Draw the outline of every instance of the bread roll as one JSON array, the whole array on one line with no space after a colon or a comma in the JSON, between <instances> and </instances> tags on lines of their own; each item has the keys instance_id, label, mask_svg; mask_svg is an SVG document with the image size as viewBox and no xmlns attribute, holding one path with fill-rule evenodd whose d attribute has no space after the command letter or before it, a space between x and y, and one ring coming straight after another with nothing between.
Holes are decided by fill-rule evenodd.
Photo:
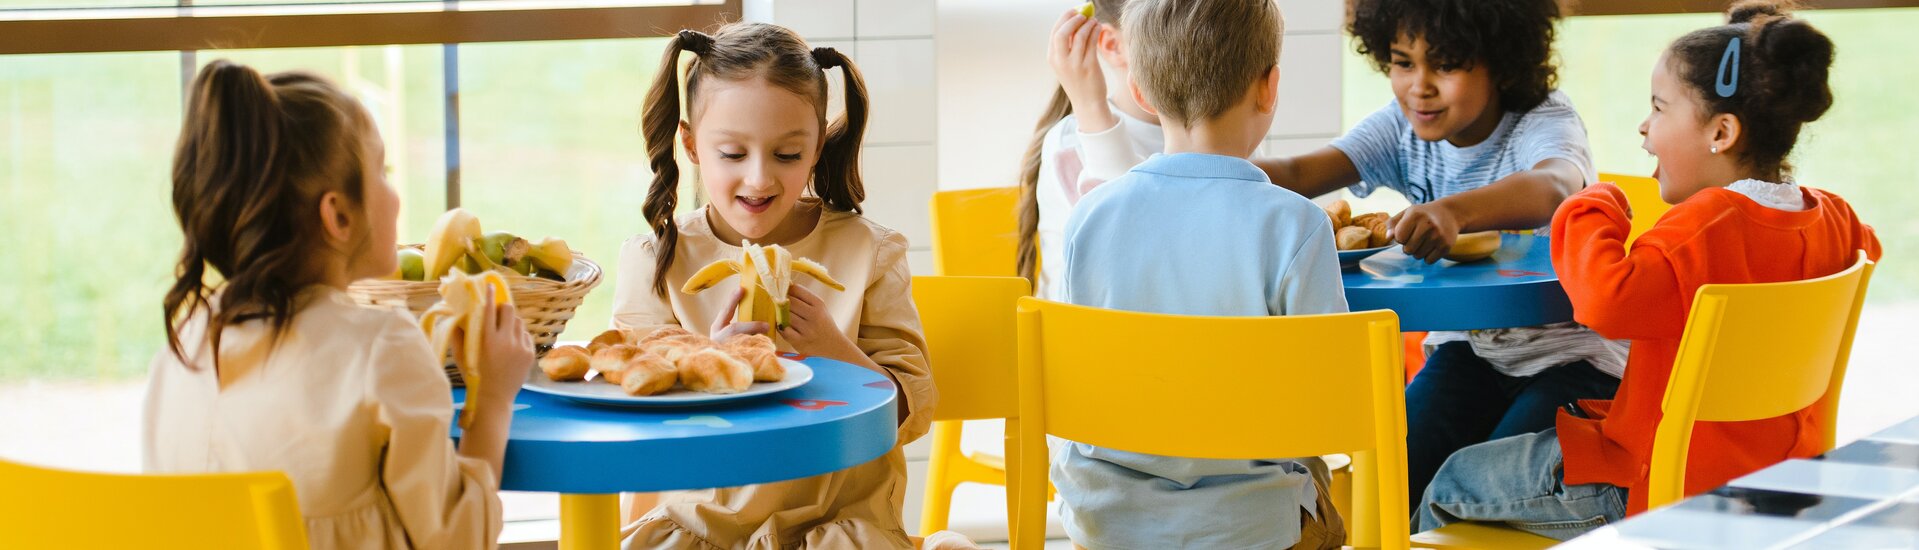
<instances>
[{"instance_id":1,"label":"bread roll","mask_svg":"<svg viewBox=\"0 0 1919 550\"><path fill-rule=\"evenodd\" d=\"M593 370L599 373L599 379L615 384L621 384L626 370L631 360L636 356L645 352L637 346L620 344L605 347L591 354L590 365Z\"/></svg>"},{"instance_id":2,"label":"bread roll","mask_svg":"<svg viewBox=\"0 0 1919 550\"><path fill-rule=\"evenodd\" d=\"M708 348L717 347L716 343L706 337L692 334L686 334L666 337L654 340L645 345L643 349L657 354L676 364L685 356L693 352Z\"/></svg>"},{"instance_id":3,"label":"bread roll","mask_svg":"<svg viewBox=\"0 0 1919 550\"><path fill-rule=\"evenodd\" d=\"M643 352L633 356L627 363L620 386L628 394L636 396L646 396L658 394L669 390L678 382L679 376L674 364L654 353Z\"/></svg>"},{"instance_id":4,"label":"bread roll","mask_svg":"<svg viewBox=\"0 0 1919 550\"><path fill-rule=\"evenodd\" d=\"M680 358L676 363L679 373L679 381L690 390L708 393L723 394L737 393L745 390L752 384L754 376L753 368L746 363L718 349L706 348L691 353Z\"/></svg>"},{"instance_id":5,"label":"bread roll","mask_svg":"<svg viewBox=\"0 0 1919 550\"><path fill-rule=\"evenodd\" d=\"M1499 231L1486 231L1462 234L1457 237L1453 245L1444 256L1447 259L1462 263L1482 260L1491 257L1500 247L1502 238Z\"/></svg>"},{"instance_id":6,"label":"bread roll","mask_svg":"<svg viewBox=\"0 0 1919 550\"><path fill-rule=\"evenodd\" d=\"M1371 233L1370 239L1364 248L1374 248L1388 245L1391 241L1387 229L1388 216L1383 213L1372 213L1358 216L1353 219L1354 225L1367 228Z\"/></svg>"},{"instance_id":7,"label":"bread roll","mask_svg":"<svg viewBox=\"0 0 1919 550\"><path fill-rule=\"evenodd\" d=\"M678 336L693 336L693 333L679 326L669 326L656 329L646 336L637 341L637 345L644 347L653 342L661 339Z\"/></svg>"},{"instance_id":8,"label":"bread roll","mask_svg":"<svg viewBox=\"0 0 1919 550\"><path fill-rule=\"evenodd\" d=\"M608 346L624 344L630 344L627 333L619 329L613 329L603 332L590 341L586 349L590 353L595 353Z\"/></svg>"},{"instance_id":9,"label":"bread roll","mask_svg":"<svg viewBox=\"0 0 1919 550\"><path fill-rule=\"evenodd\" d=\"M584 379L590 368L590 357L584 348L576 346L562 346L550 350L544 357L539 360L538 365L548 378L555 381L579 381Z\"/></svg>"},{"instance_id":10,"label":"bread roll","mask_svg":"<svg viewBox=\"0 0 1919 550\"><path fill-rule=\"evenodd\" d=\"M1338 199L1331 204L1325 207L1331 221L1333 228L1336 232L1352 223L1352 213L1350 204L1345 199Z\"/></svg>"},{"instance_id":11,"label":"bread roll","mask_svg":"<svg viewBox=\"0 0 1919 550\"><path fill-rule=\"evenodd\" d=\"M753 382L777 382L783 380L786 374L786 370L784 366L778 359L776 352L750 343L732 343L729 339L729 343L720 349L725 352L739 359L753 368Z\"/></svg>"},{"instance_id":12,"label":"bread roll","mask_svg":"<svg viewBox=\"0 0 1919 550\"><path fill-rule=\"evenodd\" d=\"M1348 226L1339 230L1336 235L1336 246L1338 250L1354 250L1367 248L1373 233L1367 228L1356 226Z\"/></svg>"}]
</instances>

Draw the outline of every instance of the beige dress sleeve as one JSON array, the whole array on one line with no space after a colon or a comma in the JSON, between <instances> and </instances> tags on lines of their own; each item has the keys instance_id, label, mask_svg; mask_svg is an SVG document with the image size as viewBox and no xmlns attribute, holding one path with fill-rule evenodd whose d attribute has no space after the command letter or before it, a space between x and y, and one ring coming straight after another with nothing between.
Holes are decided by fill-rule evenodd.
<instances>
[{"instance_id":1,"label":"beige dress sleeve","mask_svg":"<svg viewBox=\"0 0 1919 550\"><path fill-rule=\"evenodd\" d=\"M904 236L895 232L887 232L878 244L873 279L865 291L856 342L860 350L881 366L900 385L902 417L898 437L899 445L910 443L926 433L930 428L931 412L936 404L937 396L925 352L926 346L918 314L912 298L910 269L906 254L908 243Z\"/></svg>"},{"instance_id":2,"label":"beige dress sleeve","mask_svg":"<svg viewBox=\"0 0 1919 550\"><path fill-rule=\"evenodd\" d=\"M419 328L406 318L395 317L391 326L385 328L373 345L372 359L376 361L367 391L377 409L376 420L385 430L385 448L380 469L380 480L411 546L418 548L494 548L504 522L498 493L498 474L484 461L458 455L449 434L453 413L449 382L425 339L419 337Z\"/></svg>"},{"instance_id":3,"label":"beige dress sleeve","mask_svg":"<svg viewBox=\"0 0 1919 550\"><path fill-rule=\"evenodd\" d=\"M612 322L613 328L645 333L660 327L681 325L675 314L669 299L662 297L654 291L653 280L656 269L655 261L657 256L655 236L648 232L629 238L622 246L618 261L618 273L615 283ZM669 282L668 295L678 290ZM675 262L690 261L682 255Z\"/></svg>"}]
</instances>

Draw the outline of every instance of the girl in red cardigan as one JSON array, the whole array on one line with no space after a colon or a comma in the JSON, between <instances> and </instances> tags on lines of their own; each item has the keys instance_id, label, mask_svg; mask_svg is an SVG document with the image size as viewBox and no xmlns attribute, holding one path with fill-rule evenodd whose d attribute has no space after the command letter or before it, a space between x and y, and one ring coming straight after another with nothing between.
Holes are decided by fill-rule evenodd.
<instances>
[{"instance_id":1,"label":"girl in red cardigan","mask_svg":"<svg viewBox=\"0 0 1919 550\"><path fill-rule=\"evenodd\" d=\"M1657 158L1661 197L1675 207L1627 250L1631 211L1624 193L1610 184L1594 185L1568 199L1557 211L1553 225L1553 260L1580 322L1608 338L1632 340L1625 376L1613 401L1584 400L1561 411L1554 430L1489 442L1459 451L1443 465L1416 512L1418 532L1465 520L1500 522L1561 541L1643 509L1653 435L1694 292L1703 284L1780 282L1824 277L1849 267L1861 249L1876 261L1881 249L1873 233L1837 195L1793 183L1786 160L1803 125L1820 117L1833 102L1827 79L1834 49L1828 37L1769 2L1742 2L1730 11L1729 24L1693 32L1677 40L1656 64L1652 77L1652 111L1640 127L1645 149ZM1685 491L1694 495L1784 459L1816 455L1822 440L1815 406L1787 416L1750 422L1696 424L1691 444Z\"/></svg>"}]
</instances>

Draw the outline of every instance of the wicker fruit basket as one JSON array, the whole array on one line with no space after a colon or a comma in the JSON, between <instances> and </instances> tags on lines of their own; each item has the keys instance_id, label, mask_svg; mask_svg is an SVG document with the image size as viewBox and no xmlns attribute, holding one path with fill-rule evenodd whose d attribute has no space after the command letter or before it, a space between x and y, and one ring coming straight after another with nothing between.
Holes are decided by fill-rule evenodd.
<instances>
[{"instance_id":1,"label":"wicker fruit basket","mask_svg":"<svg viewBox=\"0 0 1919 550\"><path fill-rule=\"evenodd\" d=\"M601 282L602 270L598 264L575 251L573 265L562 281L516 275L508 277L508 282L518 314L532 337L538 351L542 354L552 346L588 293ZM438 281L375 280L369 279L352 283L348 292L359 304L404 307L417 317L441 300ZM422 248L418 244L408 248Z\"/></svg>"}]
</instances>

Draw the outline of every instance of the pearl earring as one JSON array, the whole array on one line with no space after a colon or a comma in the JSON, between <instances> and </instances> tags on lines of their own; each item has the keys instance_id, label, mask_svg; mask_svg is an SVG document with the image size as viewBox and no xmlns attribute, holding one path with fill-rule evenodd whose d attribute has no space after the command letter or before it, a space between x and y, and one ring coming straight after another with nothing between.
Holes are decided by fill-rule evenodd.
<instances>
[{"instance_id":1,"label":"pearl earring","mask_svg":"<svg viewBox=\"0 0 1919 550\"><path fill-rule=\"evenodd\" d=\"M1719 148L1716 146L1712 146L1710 150L1711 154L1716 154L1719 152Z\"/></svg>"}]
</instances>

